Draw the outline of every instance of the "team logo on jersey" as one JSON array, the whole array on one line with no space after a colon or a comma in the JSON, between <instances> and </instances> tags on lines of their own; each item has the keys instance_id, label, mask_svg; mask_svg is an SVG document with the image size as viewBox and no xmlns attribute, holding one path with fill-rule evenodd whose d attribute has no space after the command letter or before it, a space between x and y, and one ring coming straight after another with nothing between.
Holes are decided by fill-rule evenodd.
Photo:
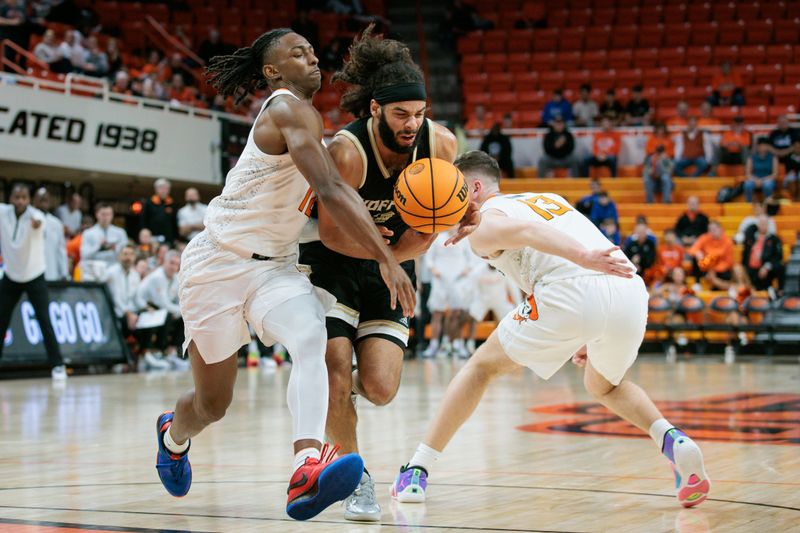
<instances>
[{"instance_id":1,"label":"team logo on jersey","mask_svg":"<svg viewBox=\"0 0 800 533\"><path fill-rule=\"evenodd\" d=\"M776 393L735 393L680 401L655 402L666 418L694 438L703 441L738 442L758 444L789 445L800 446L800 394ZM528 432L593 436L607 436L641 438L649 438L646 434L615 415L598 403L587 403L564 404L530 408L531 412L548 415L560 415L562 418L520 426L516 429Z\"/></svg>"},{"instance_id":2,"label":"team logo on jersey","mask_svg":"<svg viewBox=\"0 0 800 533\"><path fill-rule=\"evenodd\" d=\"M528 299L523 302L517 309L512 319L521 323L525 322L529 320L535 321L539 319L538 308L533 295L530 295Z\"/></svg>"},{"instance_id":3,"label":"team logo on jersey","mask_svg":"<svg viewBox=\"0 0 800 533\"><path fill-rule=\"evenodd\" d=\"M401 317L398 321L400 324L406 327L410 326L409 325L409 321L407 317Z\"/></svg>"},{"instance_id":4,"label":"team logo on jersey","mask_svg":"<svg viewBox=\"0 0 800 533\"><path fill-rule=\"evenodd\" d=\"M414 164L408 168L407 172L410 174L414 175L418 174L424 170L425 166L423 163L416 163Z\"/></svg>"}]
</instances>

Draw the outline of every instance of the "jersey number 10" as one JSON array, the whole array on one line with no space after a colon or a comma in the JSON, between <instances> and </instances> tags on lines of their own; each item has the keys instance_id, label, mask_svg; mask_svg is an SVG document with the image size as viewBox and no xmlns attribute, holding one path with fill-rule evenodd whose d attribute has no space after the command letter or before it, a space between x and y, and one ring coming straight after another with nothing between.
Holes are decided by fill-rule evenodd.
<instances>
[{"instance_id":1,"label":"jersey number 10","mask_svg":"<svg viewBox=\"0 0 800 533\"><path fill-rule=\"evenodd\" d=\"M543 218L549 221L555 216L560 216L572 210L572 208L557 201L542 195L538 195L530 198L518 201L526 205Z\"/></svg>"}]
</instances>

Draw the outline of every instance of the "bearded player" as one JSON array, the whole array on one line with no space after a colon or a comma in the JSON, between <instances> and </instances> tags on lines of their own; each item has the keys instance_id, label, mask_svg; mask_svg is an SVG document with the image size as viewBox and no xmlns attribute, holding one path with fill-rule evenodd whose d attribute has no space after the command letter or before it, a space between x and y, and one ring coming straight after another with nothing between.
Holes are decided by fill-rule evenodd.
<instances>
[{"instance_id":1,"label":"bearded player","mask_svg":"<svg viewBox=\"0 0 800 533\"><path fill-rule=\"evenodd\" d=\"M363 462L355 453L334 460L336 448L327 453L321 448L326 420L328 379L325 363L325 309L306 276L296 268L296 251L301 231L308 219L304 212L314 193L327 205L343 234L364 244L388 288L384 291L387 307L394 308L397 295L406 314L414 313L414 291L409 279L381 238L357 194L343 182L322 142L322 119L310 102L322 79L314 52L306 39L288 29L276 29L262 35L249 47L241 48L231 55L212 58L208 70L212 83L223 96L236 95L240 101L248 94L267 87L272 91L257 116L240 159L228 175L222 194L209 203L204 230L186 246L180 277L180 304L186 332L184 348L191 360L194 388L179 399L174 412L163 413L157 420L158 451L156 467L164 488L175 497L185 496L191 487L192 473L188 457L190 439L214 421L221 420L231 402L237 373L237 350L250 341L248 322L267 346L277 340L291 351L293 364L286 398L293 418L294 472L290 480L286 511L294 519L308 519L349 494L362 478Z\"/></svg>"},{"instance_id":2,"label":"bearded player","mask_svg":"<svg viewBox=\"0 0 800 533\"><path fill-rule=\"evenodd\" d=\"M341 101L341 107L358 118L335 135L328 149L343 178L361 197L376 224L381 226L394 254L410 277L414 278L414 259L426 251L436 237L411 230L400 218L393 205L393 189L399 173L414 160L431 157L452 161L455 157L456 139L448 130L426 118L427 99L422 72L414 63L407 47L398 41L371 36L371 27L350 47L348 60L334 78L351 85ZM386 405L393 399L399 386L404 353L409 334L407 317L387 306L384 287L380 280L376 264L360 242L343 234L332 216L332 207L321 200L318 212L318 234L311 230L310 241L301 245L300 263L310 266L312 283L334 295L338 302L326 317L328 336L326 356L330 384L327 434L346 454L358 451L356 435L357 413L350 393L356 393L376 405ZM378 521L382 514L376 499L372 479L365 468L360 485L345 502L344 517L349 520ZM353 371L351 356L355 347L357 370Z\"/></svg>"},{"instance_id":3,"label":"bearded player","mask_svg":"<svg viewBox=\"0 0 800 533\"><path fill-rule=\"evenodd\" d=\"M401 502L424 502L427 476L444 447L473 412L490 382L496 377L525 365L546 380L575 354L577 363L586 355L584 382L587 391L605 406L652 437L675 471L678 501L686 508L704 502L710 488L700 449L683 431L671 426L642 389L624 377L635 360L646 329L648 293L640 276L630 276L634 266L608 241L592 223L556 194L535 194L499 195L498 183L500 172L496 161L481 151L464 153L455 163L465 176L472 199L481 205L482 220L468 240L474 251L515 283L529 298L503 318L497 328L452 381L425 438L407 465L402 468L390 491Z\"/></svg>"}]
</instances>

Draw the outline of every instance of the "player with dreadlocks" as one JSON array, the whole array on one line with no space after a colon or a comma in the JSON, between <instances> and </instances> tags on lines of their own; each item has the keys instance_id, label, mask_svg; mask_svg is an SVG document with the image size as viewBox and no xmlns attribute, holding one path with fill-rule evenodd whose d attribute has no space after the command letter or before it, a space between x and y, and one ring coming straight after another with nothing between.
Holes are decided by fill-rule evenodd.
<instances>
[{"instance_id":1,"label":"player with dreadlocks","mask_svg":"<svg viewBox=\"0 0 800 533\"><path fill-rule=\"evenodd\" d=\"M369 257L377 261L385 286L386 305L394 309L399 298L403 316L413 315L415 295L409 278L384 242L357 194L342 180L322 141L322 119L310 102L322 82L317 60L308 40L288 29L276 29L262 35L249 47L239 49L233 55L212 58L207 70L211 82L223 96L234 95L239 102L251 92L268 87L272 92L262 106L237 165L229 172L222 194L209 203L204 229L185 249L180 277L180 303L186 331L184 350L190 357L195 387L179 399L174 411L161 414L157 422L158 450L156 466L163 485L172 496L184 496L191 485L191 469L188 460L189 440L212 422L222 418L231 402L237 371L237 350L249 341L248 322L267 346L276 340L286 346L294 359L286 397L293 417L295 462L288 492L287 514L296 519L309 519L334 502L346 498L359 483L364 463L356 453L334 459L337 448L320 450L326 423L328 377L324 358L326 342L324 302L296 266L296 251L300 234L307 221L306 209L315 194L327 207L334 221L347 238L363 243Z\"/></svg>"},{"instance_id":2,"label":"player with dreadlocks","mask_svg":"<svg viewBox=\"0 0 800 533\"><path fill-rule=\"evenodd\" d=\"M400 218L393 205L393 188L401 171L414 160L435 157L452 162L456 153L456 139L450 131L426 118L427 100L423 75L412 59L408 47L398 41L372 36L370 26L349 48L349 58L332 79L351 85L341 100L341 107L358 118L336 134L329 146L329 150L344 180L359 193L375 224L380 226L396 257L410 276L414 277L415 259L428 249L435 237L411 230ZM309 241L301 244L301 263L310 266L312 283L334 295L338 302L327 315L328 340L326 355L330 385L327 435L346 453L358 452L356 433L357 414L350 392L363 396L375 405L386 405L393 399L399 387L403 358L409 335L407 318L386 304L386 290L380 282L377 266L361 242L349 238L334 218L331 206L322 201L319 206L317 220L309 222L312 227L318 222L318 232L308 232ZM365 469L359 488L345 502L345 518L351 520L378 521L382 511L375 498L373 481ZM352 369L352 353L355 346L357 370ZM471 231L464 222L460 235Z\"/></svg>"}]
</instances>

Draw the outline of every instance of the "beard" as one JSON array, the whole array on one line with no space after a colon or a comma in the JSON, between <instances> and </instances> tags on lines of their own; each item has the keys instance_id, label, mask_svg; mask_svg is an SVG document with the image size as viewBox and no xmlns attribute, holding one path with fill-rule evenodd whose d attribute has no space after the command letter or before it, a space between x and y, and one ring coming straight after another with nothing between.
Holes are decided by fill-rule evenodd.
<instances>
[{"instance_id":1,"label":"beard","mask_svg":"<svg viewBox=\"0 0 800 533\"><path fill-rule=\"evenodd\" d=\"M388 124L383 113L381 113L378 123L378 128L380 137L384 145L393 152L404 154L413 153L419 142L419 130L411 131L403 130L395 133ZM415 136L413 143L408 146L403 146L398 143L395 136L400 135L409 135L414 134Z\"/></svg>"}]
</instances>

